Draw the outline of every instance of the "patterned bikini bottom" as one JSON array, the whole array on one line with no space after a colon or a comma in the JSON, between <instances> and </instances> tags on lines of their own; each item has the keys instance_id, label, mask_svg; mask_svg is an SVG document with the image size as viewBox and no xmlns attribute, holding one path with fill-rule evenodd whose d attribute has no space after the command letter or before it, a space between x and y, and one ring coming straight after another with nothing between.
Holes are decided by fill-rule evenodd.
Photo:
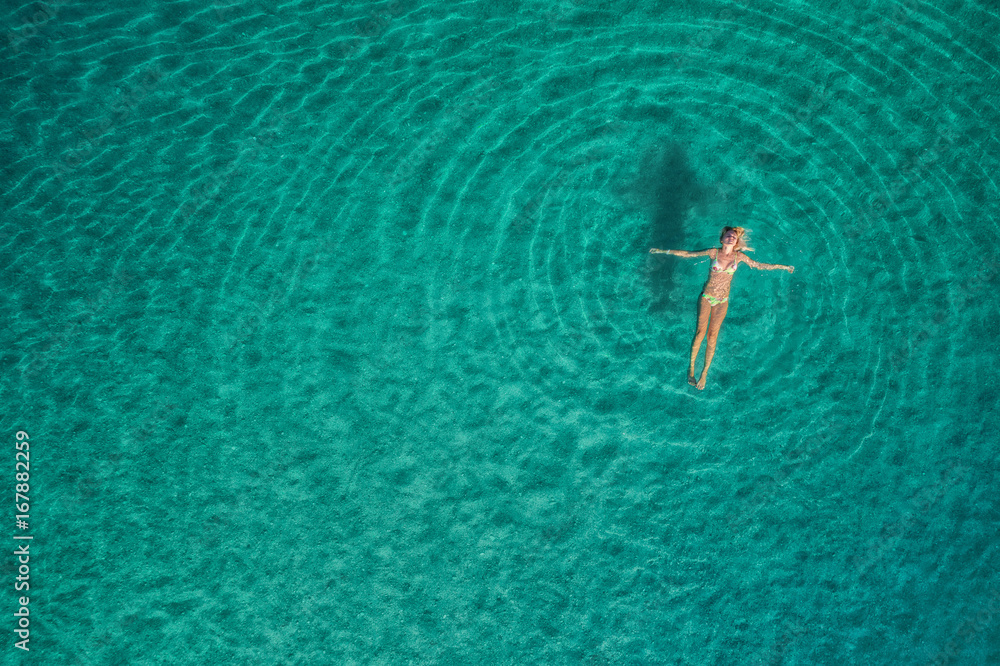
<instances>
[{"instance_id":1,"label":"patterned bikini bottom","mask_svg":"<svg viewBox=\"0 0 1000 666\"><path fill-rule=\"evenodd\" d=\"M703 298L707 300L711 306L715 306L724 303L728 301L728 296L721 299L715 297L707 294L702 294Z\"/></svg>"}]
</instances>

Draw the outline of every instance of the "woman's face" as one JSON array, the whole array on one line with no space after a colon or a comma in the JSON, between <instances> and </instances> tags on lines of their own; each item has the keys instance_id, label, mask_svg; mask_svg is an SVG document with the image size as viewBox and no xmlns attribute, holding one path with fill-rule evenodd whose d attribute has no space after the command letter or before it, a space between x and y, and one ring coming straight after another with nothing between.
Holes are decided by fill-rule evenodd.
<instances>
[{"instance_id":1,"label":"woman's face","mask_svg":"<svg viewBox=\"0 0 1000 666\"><path fill-rule=\"evenodd\" d=\"M723 245L735 245L738 239L738 233L734 230L728 230L723 234L722 241Z\"/></svg>"}]
</instances>

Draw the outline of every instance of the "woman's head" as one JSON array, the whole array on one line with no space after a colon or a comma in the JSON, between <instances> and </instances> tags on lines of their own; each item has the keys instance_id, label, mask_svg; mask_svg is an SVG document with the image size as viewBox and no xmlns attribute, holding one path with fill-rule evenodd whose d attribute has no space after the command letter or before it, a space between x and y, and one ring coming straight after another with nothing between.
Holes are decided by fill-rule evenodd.
<instances>
[{"instance_id":1,"label":"woman's head","mask_svg":"<svg viewBox=\"0 0 1000 666\"><path fill-rule=\"evenodd\" d=\"M722 229L720 236L720 241L724 246L731 245L735 251L754 251L748 246L750 230L740 227L735 227L727 226Z\"/></svg>"}]
</instances>

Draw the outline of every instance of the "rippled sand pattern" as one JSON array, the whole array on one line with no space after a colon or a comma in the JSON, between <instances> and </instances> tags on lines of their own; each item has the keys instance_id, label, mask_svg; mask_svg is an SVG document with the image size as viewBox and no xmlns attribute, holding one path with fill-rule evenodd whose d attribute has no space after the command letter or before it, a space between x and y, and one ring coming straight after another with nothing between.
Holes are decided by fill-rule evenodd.
<instances>
[{"instance_id":1,"label":"rippled sand pattern","mask_svg":"<svg viewBox=\"0 0 1000 666\"><path fill-rule=\"evenodd\" d=\"M2 648L26 664L1000 664L1000 552L997 548L998 170L1000 163L1000 12L989 2L598 2L329 3L322 0L108 3L55 0L4 9L2 158L3 425L8 441L19 428L32 435L32 652ZM707 261L648 254L649 247L713 247L725 223L753 228L757 261L795 265L795 274L739 269L706 391L686 385L687 357ZM12 585L16 563L5 556L3 586Z\"/></svg>"}]
</instances>

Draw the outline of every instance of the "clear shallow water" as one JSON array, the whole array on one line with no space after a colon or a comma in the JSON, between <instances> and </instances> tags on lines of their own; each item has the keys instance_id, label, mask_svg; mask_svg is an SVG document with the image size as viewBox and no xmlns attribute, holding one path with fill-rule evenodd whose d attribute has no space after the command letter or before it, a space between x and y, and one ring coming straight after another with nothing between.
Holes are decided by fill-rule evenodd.
<instances>
[{"instance_id":1,"label":"clear shallow water","mask_svg":"<svg viewBox=\"0 0 1000 666\"><path fill-rule=\"evenodd\" d=\"M3 24L14 31L33 15L38 25L8 38L0 87L12 106L3 123L4 425L31 433L34 544L31 654L4 647L6 660L50 664L237 663L991 663L1000 659L996 534L997 262L988 247L997 230L997 12L984 4L690 4L684 9L582 1L550 5L249 3L243 6L184 2L104 8L65 3L38 18L33 4L7 10ZM733 222L753 228L757 260L796 265L795 275L739 270L706 391L694 392L684 378L705 262L647 255L649 246L707 248Z\"/></svg>"}]
</instances>

